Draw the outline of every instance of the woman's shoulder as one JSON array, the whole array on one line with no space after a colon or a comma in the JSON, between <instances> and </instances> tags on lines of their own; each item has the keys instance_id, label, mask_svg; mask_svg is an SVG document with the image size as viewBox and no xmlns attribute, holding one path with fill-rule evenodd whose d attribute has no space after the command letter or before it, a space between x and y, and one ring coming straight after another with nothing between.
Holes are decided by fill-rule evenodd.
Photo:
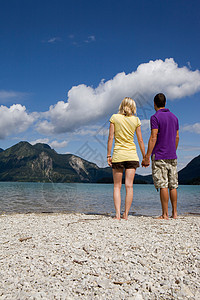
<instances>
[{"instance_id":1,"label":"woman's shoulder","mask_svg":"<svg viewBox=\"0 0 200 300\"><path fill-rule=\"evenodd\" d=\"M115 113L114 115L113 113L113 116L118 117L123 117L124 115L119 113Z\"/></svg>"},{"instance_id":2,"label":"woman's shoulder","mask_svg":"<svg viewBox=\"0 0 200 300\"><path fill-rule=\"evenodd\" d=\"M116 119L116 114L113 114L110 118L109 122L110 120L111 124L112 122L113 124Z\"/></svg>"},{"instance_id":3,"label":"woman's shoulder","mask_svg":"<svg viewBox=\"0 0 200 300\"><path fill-rule=\"evenodd\" d=\"M140 126L141 124L141 122L138 116L134 115L130 117L132 118L131 119L133 123L137 126Z\"/></svg>"},{"instance_id":4,"label":"woman's shoulder","mask_svg":"<svg viewBox=\"0 0 200 300\"><path fill-rule=\"evenodd\" d=\"M138 116L134 115L133 115L129 117L133 120L140 120Z\"/></svg>"},{"instance_id":5,"label":"woman's shoulder","mask_svg":"<svg viewBox=\"0 0 200 300\"><path fill-rule=\"evenodd\" d=\"M120 118L122 115L118 113L117 114L113 114L110 119L115 119L115 120Z\"/></svg>"}]
</instances>

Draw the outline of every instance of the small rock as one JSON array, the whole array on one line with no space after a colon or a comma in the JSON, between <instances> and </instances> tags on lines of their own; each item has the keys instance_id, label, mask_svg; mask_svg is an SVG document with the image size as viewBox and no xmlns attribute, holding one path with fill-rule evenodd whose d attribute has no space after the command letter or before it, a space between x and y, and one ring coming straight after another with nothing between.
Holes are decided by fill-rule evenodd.
<instances>
[{"instance_id":1,"label":"small rock","mask_svg":"<svg viewBox=\"0 0 200 300\"><path fill-rule=\"evenodd\" d=\"M100 280L96 283L98 283L98 286L103 287L101 288L108 289L110 286L110 280L106 279L102 279L104 280Z\"/></svg>"},{"instance_id":2,"label":"small rock","mask_svg":"<svg viewBox=\"0 0 200 300\"><path fill-rule=\"evenodd\" d=\"M183 285L182 290L183 293L188 297L194 297L193 293L191 292L189 288L185 285Z\"/></svg>"},{"instance_id":3,"label":"small rock","mask_svg":"<svg viewBox=\"0 0 200 300\"><path fill-rule=\"evenodd\" d=\"M200 298L200 292L197 291L195 295L195 300L199 300Z\"/></svg>"},{"instance_id":4,"label":"small rock","mask_svg":"<svg viewBox=\"0 0 200 300\"><path fill-rule=\"evenodd\" d=\"M144 299L141 293L137 293L134 297L133 300L143 300Z\"/></svg>"}]
</instances>

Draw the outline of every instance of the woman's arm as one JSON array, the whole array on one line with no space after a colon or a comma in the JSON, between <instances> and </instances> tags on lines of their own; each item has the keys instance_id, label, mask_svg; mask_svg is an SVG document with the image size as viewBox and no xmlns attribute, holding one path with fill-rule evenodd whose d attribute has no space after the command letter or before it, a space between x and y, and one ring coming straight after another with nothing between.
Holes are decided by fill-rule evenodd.
<instances>
[{"instance_id":1,"label":"woman's arm","mask_svg":"<svg viewBox=\"0 0 200 300\"><path fill-rule=\"evenodd\" d=\"M112 166L112 160L111 153L113 141L114 135L114 124L112 123L110 123L109 133L107 147L107 161L109 166Z\"/></svg>"},{"instance_id":2,"label":"woman's arm","mask_svg":"<svg viewBox=\"0 0 200 300\"><path fill-rule=\"evenodd\" d=\"M141 127L142 126L138 126L136 129L137 140L138 140L139 145L143 158L145 157L145 148L142 136Z\"/></svg>"}]
</instances>

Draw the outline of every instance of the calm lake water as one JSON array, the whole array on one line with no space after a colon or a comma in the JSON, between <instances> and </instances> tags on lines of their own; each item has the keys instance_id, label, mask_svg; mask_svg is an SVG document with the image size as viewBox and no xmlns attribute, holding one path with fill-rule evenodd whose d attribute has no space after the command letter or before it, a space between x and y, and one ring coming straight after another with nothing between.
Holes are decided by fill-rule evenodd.
<instances>
[{"instance_id":1,"label":"calm lake water","mask_svg":"<svg viewBox=\"0 0 200 300\"><path fill-rule=\"evenodd\" d=\"M113 189L113 184L107 184L67 183L30 183L8 182L0 182L0 214L4 212L8 213L19 212L17 213L40 212L75 212L93 214L93 213L106 214L114 214L114 207L112 195ZM159 192L157 192L153 185L140 185L134 184L134 197L132 206L130 212L136 215L146 215L150 216L159 215L161 211L159 196ZM200 213L200 186L179 186L178 191L178 214L193 213ZM122 212L124 207L125 188L123 184L122 191ZM169 202L169 207L171 211L171 205Z\"/></svg>"}]
</instances>

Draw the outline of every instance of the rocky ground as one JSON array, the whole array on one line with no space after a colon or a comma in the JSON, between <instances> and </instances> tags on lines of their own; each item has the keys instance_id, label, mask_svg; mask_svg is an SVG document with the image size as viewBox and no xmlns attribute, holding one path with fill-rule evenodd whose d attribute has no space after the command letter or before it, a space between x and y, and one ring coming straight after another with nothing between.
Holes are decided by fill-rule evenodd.
<instances>
[{"instance_id":1,"label":"rocky ground","mask_svg":"<svg viewBox=\"0 0 200 300\"><path fill-rule=\"evenodd\" d=\"M142 217L130 216L128 221L123 220L118 221L106 216L77 214L16 214L12 215L0 215L0 299L80 299L133 299L137 300L148 299L191 299L200 300L200 275L199 271L200 251L200 241L199 234L200 216L182 216L175 220L158 220L151 217Z\"/></svg>"}]
</instances>

